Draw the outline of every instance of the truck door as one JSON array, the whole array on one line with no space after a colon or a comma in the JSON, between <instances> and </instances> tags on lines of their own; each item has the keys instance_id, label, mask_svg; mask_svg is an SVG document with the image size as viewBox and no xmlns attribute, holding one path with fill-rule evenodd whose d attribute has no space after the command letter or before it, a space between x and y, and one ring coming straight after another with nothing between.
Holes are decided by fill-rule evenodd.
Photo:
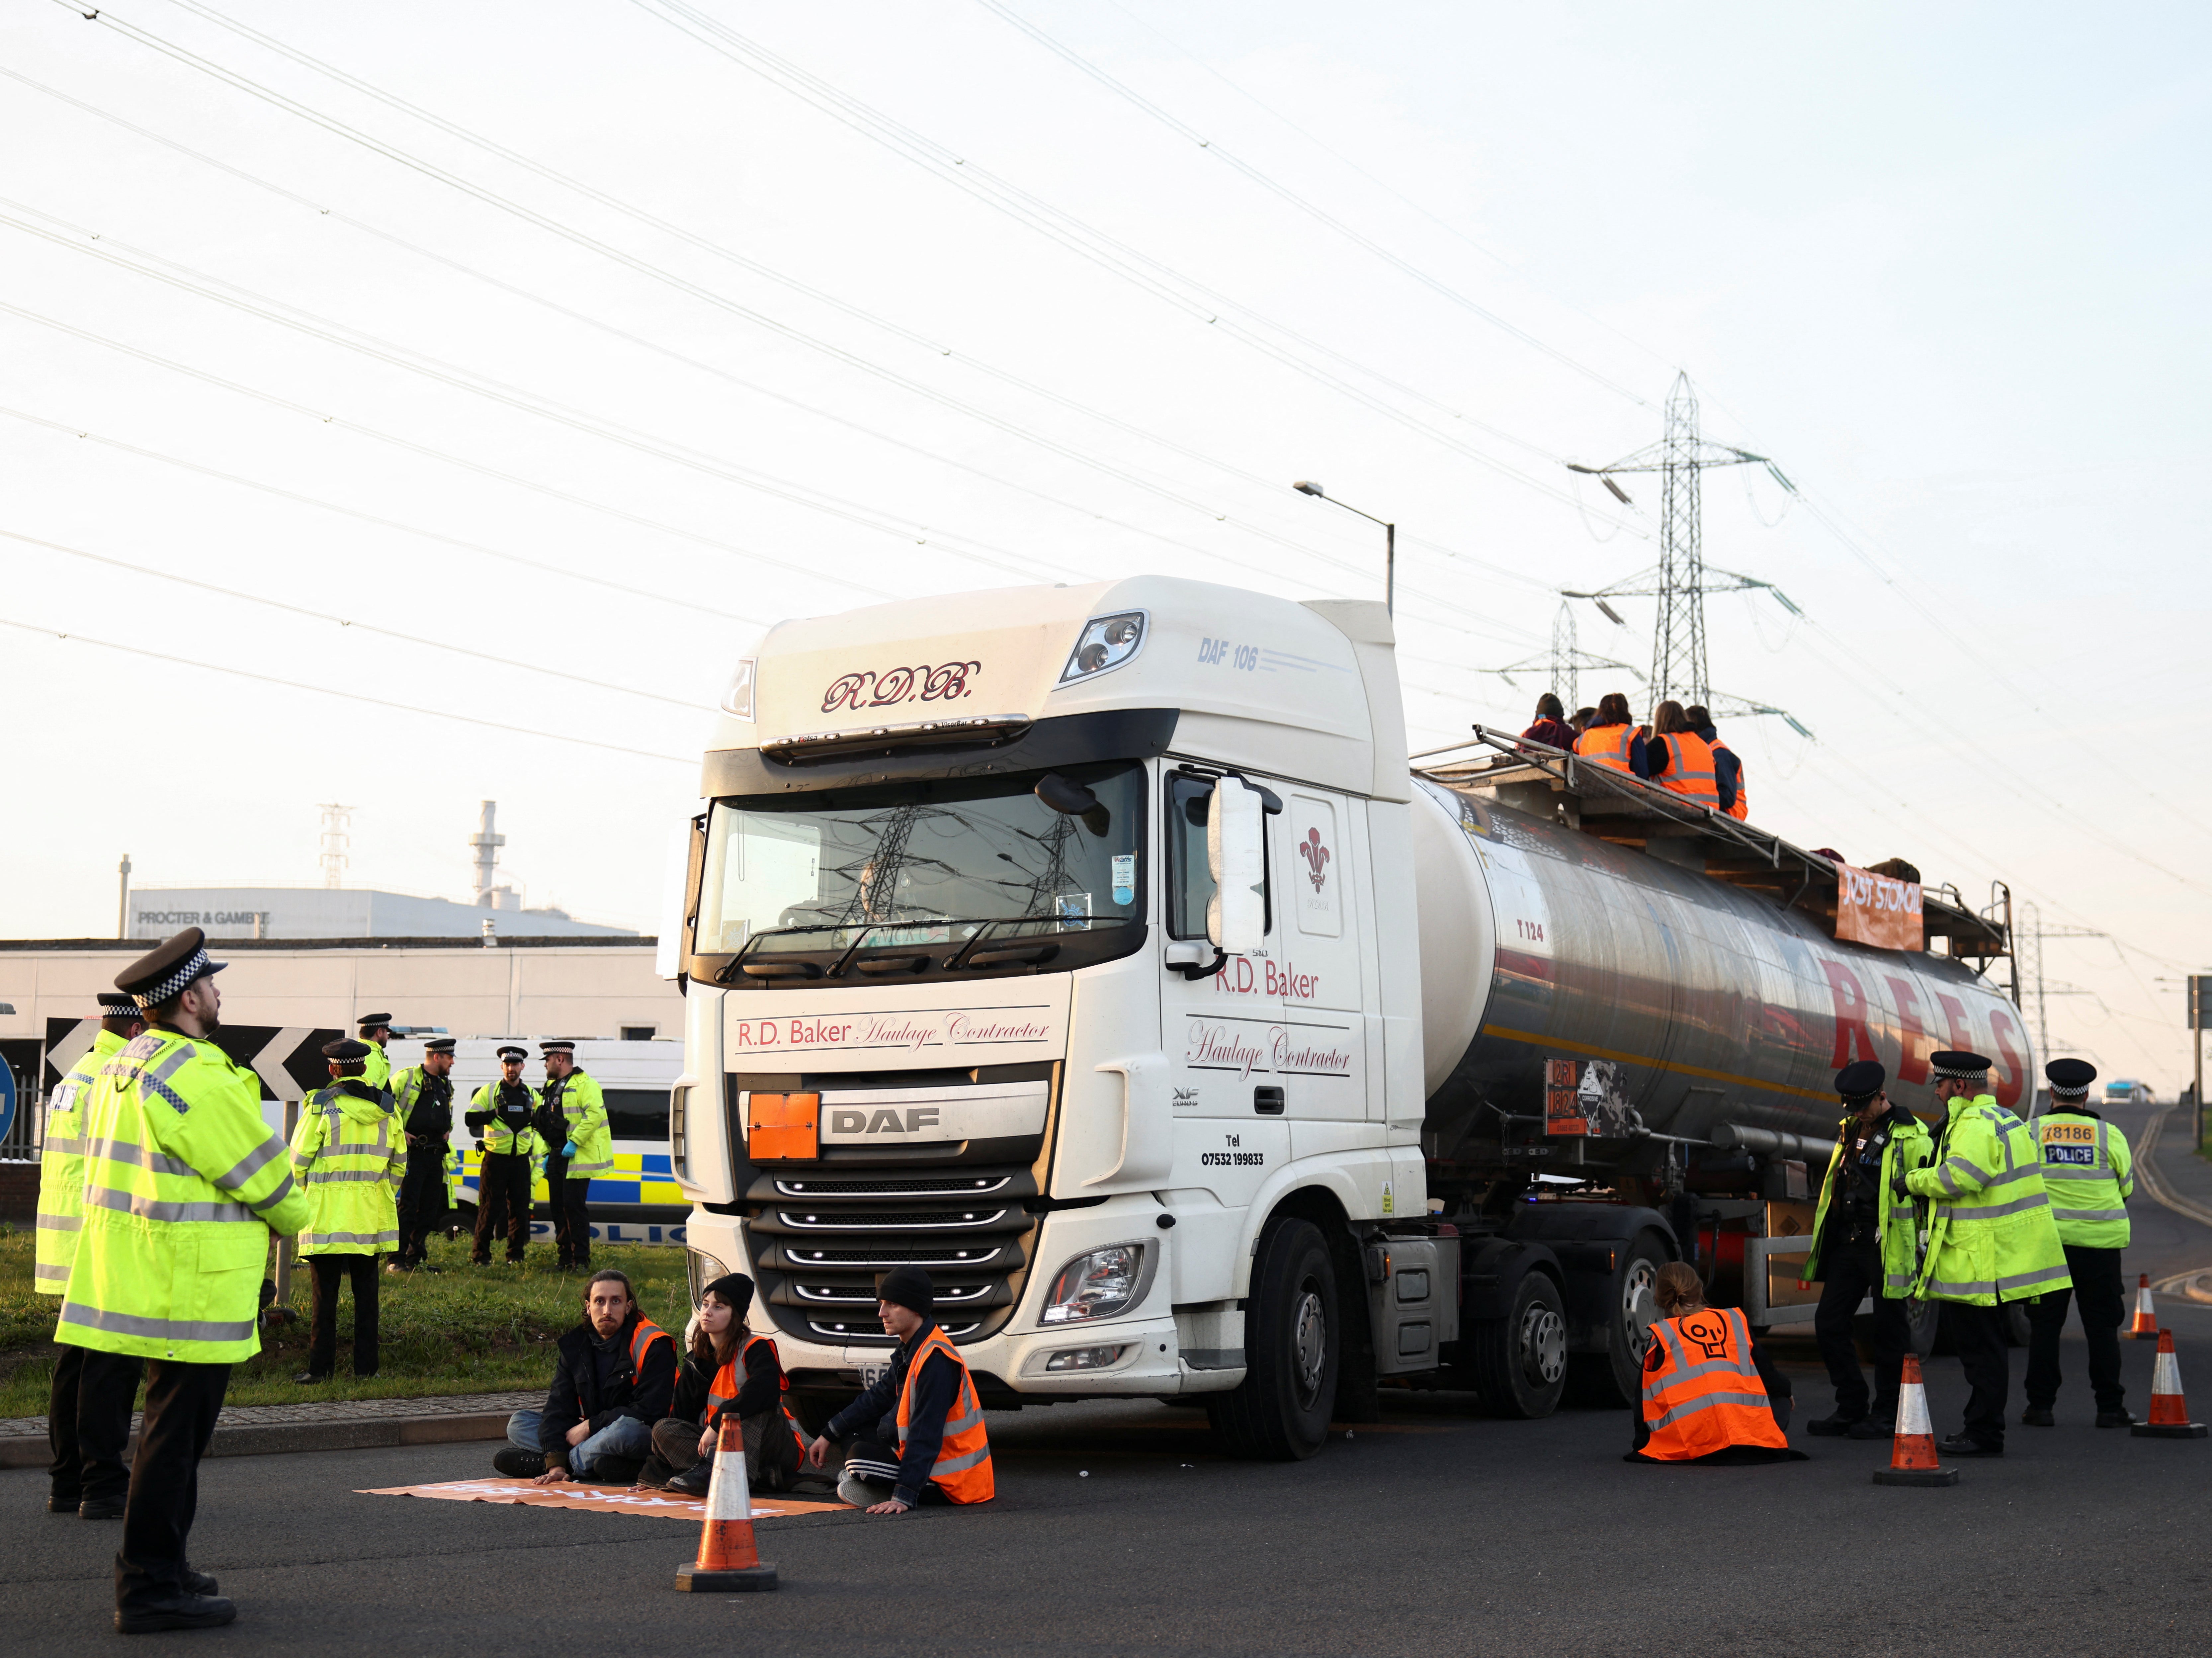
<instances>
[{"instance_id":1,"label":"truck door","mask_svg":"<svg viewBox=\"0 0 2212 1658\"><path fill-rule=\"evenodd\" d=\"M1172 966L1162 969L1162 1043L1169 1066L1176 1151L1169 1185L1176 1188L1181 1229L1176 1234L1177 1302L1207 1300L1227 1293L1228 1267L1243 1213L1268 1174L1286 1161L1290 1152L1289 1086L1304 1080L1279 1072L1276 1050L1285 1029L1276 945L1286 932L1281 902L1283 841L1278 817L1268 819L1268 957L1231 956L1218 972L1190 978ZM1215 891L1207 861L1206 825L1215 774L1168 768L1163 772L1164 919L1171 951L1193 957L1193 973L1212 965L1216 953L1207 940L1206 908Z\"/></svg>"}]
</instances>

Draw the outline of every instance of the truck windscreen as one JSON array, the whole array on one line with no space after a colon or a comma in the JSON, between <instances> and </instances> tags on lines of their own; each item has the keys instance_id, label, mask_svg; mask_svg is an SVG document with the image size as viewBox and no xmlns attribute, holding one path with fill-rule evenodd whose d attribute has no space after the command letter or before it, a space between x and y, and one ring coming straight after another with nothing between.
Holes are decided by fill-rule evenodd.
<instances>
[{"instance_id":1,"label":"truck windscreen","mask_svg":"<svg viewBox=\"0 0 2212 1658\"><path fill-rule=\"evenodd\" d=\"M758 950L823 950L864 942L871 948L956 943L989 923L1028 920L1073 932L1143 918L1139 871L1146 781L1139 764L1115 761L992 778L934 780L773 799L716 801L709 820L694 947L702 953L736 953L762 932Z\"/></svg>"}]
</instances>

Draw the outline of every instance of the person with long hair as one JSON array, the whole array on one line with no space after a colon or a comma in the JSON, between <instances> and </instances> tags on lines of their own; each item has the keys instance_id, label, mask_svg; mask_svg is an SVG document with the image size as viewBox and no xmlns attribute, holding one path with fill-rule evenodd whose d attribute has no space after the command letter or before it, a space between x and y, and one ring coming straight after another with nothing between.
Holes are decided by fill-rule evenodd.
<instances>
[{"instance_id":1,"label":"person with long hair","mask_svg":"<svg viewBox=\"0 0 2212 1658\"><path fill-rule=\"evenodd\" d=\"M1556 695L1547 691L1540 696L1535 711L1535 720L1521 735L1523 739L1558 750L1572 751L1577 733L1566 722L1563 704Z\"/></svg>"},{"instance_id":2,"label":"person with long hair","mask_svg":"<svg viewBox=\"0 0 2212 1658\"><path fill-rule=\"evenodd\" d=\"M1676 1260L1659 1269L1653 1294L1662 1317L1650 1327L1632 1448L1624 1460L1644 1463L1744 1464L1808 1460L1788 1444L1786 1435L1791 1404L1790 1386L1753 1339L1741 1309L1710 1308L1695 1268Z\"/></svg>"},{"instance_id":3,"label":"person with long hair","mask_svg":"<svg viewBox=\"0 0 2212 1658\"><path fill-rule=\"evenodd\" d=\"M702 1292L688 1351L679 1370L670 1412L653 1425L652 1455L638 1475L637 1486L700 1495L708 1489L723 1419L732 1415L739 1424L749 1482L757 1490L787 1490L805 1448L805 1436L784 1403L787 1383L774 1340L747 1330L745 1320L755 1295L755 1282L742 1273L728 1273L710 1282Z\"/></svg>"},{"instance_id":4,"label":"person with long hair","mask_svg":"<svg viewBox=\"0 0 2212 1658\"><path fill-rule=\"evenodd\" d=\"M1661 701L1653 716L1656 732L1650 756L1651 779L1666 789L1709 810L1718 811L1722 805L1717 791L1715 756L1677 701L1668 700Z\"/></svg>"},{"instance_id":5,"label":"person with long hair","mask_svg":"<svg viewBox=\"0 0 2212 1658\"><path fill-rule=\"evenodd\" d=\"M1647 749L1648 728L1635 726L1626 695L1610 692L1601 697L1592 721L1585 727L1574 744L1575 754L1599 764L1647 779L1652 775Z\"/></svg>"}]
</instances>

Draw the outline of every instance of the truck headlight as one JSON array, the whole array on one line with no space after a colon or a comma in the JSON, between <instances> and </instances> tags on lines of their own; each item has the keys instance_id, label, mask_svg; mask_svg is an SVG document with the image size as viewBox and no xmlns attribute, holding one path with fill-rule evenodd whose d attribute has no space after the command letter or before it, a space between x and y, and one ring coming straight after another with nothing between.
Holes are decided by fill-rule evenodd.
<instances>
[{"instance_id":1,"label":"truck headlight","mask_svg":"<svg viewBox=\"0 0 2212 1658\"><path fill-rule=\"evenodd\" d=\"M1090 619L1086 623L1058 683L1063 686L1113 669L1133 659L1142 646L1147 619L1146 612L1133 611Z\"/></svg>"},{"instance_id":2,"label":"truck headlight","mask_svg":"<svg viewBox=\"0 0 2212 1658\"><path fill-rule=\"evenodd\" d=\"M1053 1281L1040 1321L1046 1324L1060 1324L1110 1317L1124 1313L1139 1297L1143 1289L1143 1267L1147 1247L1140 1243L1126 1243L1092 1251L1067 1262Z\"/></svg>"}]
</instances>

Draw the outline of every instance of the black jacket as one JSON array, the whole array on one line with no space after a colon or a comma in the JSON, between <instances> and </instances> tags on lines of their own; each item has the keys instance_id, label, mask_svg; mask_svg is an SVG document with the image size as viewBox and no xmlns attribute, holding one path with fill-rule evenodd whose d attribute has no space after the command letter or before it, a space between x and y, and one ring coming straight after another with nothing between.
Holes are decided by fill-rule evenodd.
<instances>
[{"instance_id":1,"label":"black jacket","mask_svg":"<svg viewBox=\"0 0 2212 1658\"><path fill-rule=\"evenodd\" d=\"M908 1439L902 1452L895 1496L910 1506L918 1502L941 1448L945 1422L958 1396L959 1367L940 1352L932 1352L915 1382ZM898 1447L896 1410L915 1351L935 1326L927 1322L897 1348L890 1368L872 1388L831 1420L824 1432L833 1443L842 1444L865 1431L887 1449Z\"/></svg>"},{"instance_id":2,"label":"black jacket","mask_svg":"<svg viewBox=\"0 0 2212 1658\"><path fill-rule=\"evenodd\" d=\"M646 1354L641 1375L632 1372L629 1355L640 1315L635 1313L617 1334L618 1351L609 1387L601 1389L592 1327L586 1321L563 1335L557 1343L556 1372L540 1421L540 1446L550 1466L566 1467L569 1448L565 1435L580 1422L588 1422L592 1432L598 1432L622 1417L633 1417L649 1425L669 1415L678 1367L674 1339L652 1341Z\"/></svg>"},{"instance_id":3,"label":"black jacket","mask_svg":"<svg viewBox=\"0 0 2212 1658\"><path fill-rule=\"evenodd\" d=\"M710 1429L718 1427L721 1416L732 1413L741 1420L777 1407L781 1403L783 1374L772 1340L752 1341L744 1360L744 1377L736 1398L709 1418L707 1415L707 1399L720 1367L711 1360L702 1362L687 1351L678 1376L671 1415Z\"/></svg>"},{"instance_id":4,"label":"black jacket","mask_svg":"<svg viewBox=\"0 0 2212 1658\"><path fill-rule=\"evenodd\" d=\"M432 1077L425 1073L416 1101L404 1126L404 1132L411 1139L445 1139L451 1134L453 1090L449 1078Z\"/></svg>"},{"instance_id":5,"label":"black jacket","mask_svg":"<svg viewBox=\"0 0 2212 1658\"><path fill-rule=\"evenodd\" d=\"M465 1127L480 1135L485 1126L496 1117L512 1129L519 1130L530 1125L534 1119L538 1098L525 1084L507 1084L503 1080L492 1084L492 1110L470 1110L464 1112Z\"/></svg>"}]
</instances>

